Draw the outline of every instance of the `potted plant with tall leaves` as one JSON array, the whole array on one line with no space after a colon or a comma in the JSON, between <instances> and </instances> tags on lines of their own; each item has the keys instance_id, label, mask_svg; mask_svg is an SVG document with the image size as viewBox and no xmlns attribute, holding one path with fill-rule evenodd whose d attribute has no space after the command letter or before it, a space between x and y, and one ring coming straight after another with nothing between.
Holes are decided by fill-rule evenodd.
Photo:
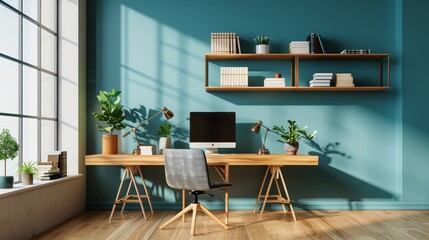
<instances>
[{"instance_id":1,"label":"potted plant with tall leaves","mask_svg":"<svg viewBox=\"0 0 429 240\"><path fill-rule=\"evenodd\" d=\"M116 91L113 88L111 92L104 91L100 91L97 97L100 104L101 113L93 112L92 115L99 121L104 123L104 125L97 124L99 131L109 133L107 134L103 134L102 139L102 154L118 154L118 135L113 133L114 130L120 130L125 128L126 126L123 122L125 118L123 107L120 103L121 99L120 95L122 91Z\"/></svg>"},{"instance_id":2,"label":"potted plant with tall leaves","mask_svg":"<svg viewBox=\"0 0 429 240\"><path fill-rule=\"evenodd\" d=\"M22 184L27 185L32 185L33 183L33 177L38 177L38 173L39 173L36 162L24 162L18 165L18 173L21 173L22 175Z\"/></svg>"},{"instance_id":3,"label":"potted plant with tall leaves","mask_svg":"<svg viewBox=\"0 0 429 240\"><path fill-rule=\"evenodd\" d=\"M19 149L19 145L16 140L16 139L12 137L9 130L4 128L0 134L0 160L4 160L4 176L0 176L0 188L13 188L14 178L13 176L6 176L6 160L9 159L14 159L18 154Z\"/></svg>"},{"instance_id":4,"label":"potted plant with tall leaves","mask_svg":"<svg viewBox=\"0 0 429 240\"><path fill-rule=\"evenodd\" d=\"M160 154L163 154L163 150L171 147L171 139L170 134L171 136L171 129L174 126L168 123L164 123L160 125L158 130L157 131L157 135L160 136L159 143L159 150Z\"/></svg>"},{"instance_id":5,"label":"potted plant with tall leaves","mask_svg":"<svg viewBox=\"0 0 429 240\"><path fill-rule=\"evenodd\" d=\"M269 52L269 42L272 38L268 36L258 36L254 38L254 40L256 44L256 54L268 54Z\"/></svg>"},{"instance_id":6,"label":"potted plant with tall leaves","mask_svg":"<svg viewBox=\"0 0 429 240\"><path fill-rule=\"evenodd\" d=\"M291 120L287 120L289 125L287 129L283 126L273 126L273 130L282 138L276 141L283 143L284 143L285 149L286 154L291 155L296 155L297 152L299 148L299 140L303 138L310 140L314 138L317 132L317 130L316 130L310 135L308 134L306 130L307 126L301 128L297 125L296 121Z\"/></svg>"}]
</instances>

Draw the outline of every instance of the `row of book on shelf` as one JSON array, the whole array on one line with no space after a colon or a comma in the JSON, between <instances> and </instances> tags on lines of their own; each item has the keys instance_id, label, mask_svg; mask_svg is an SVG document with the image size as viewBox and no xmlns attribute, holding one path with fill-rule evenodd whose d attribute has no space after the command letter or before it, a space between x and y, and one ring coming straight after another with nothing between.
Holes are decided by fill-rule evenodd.
<instances>
[{"instance_id":1,"label":"row of book on shelf","mask_svg":"<svg viewBox=\"0 0 429 240\"><path fill-rule=\"evenodd\" d=\"M336 73L334 76L334 73L315 73L312 80L310 80L310 87L328 87L332 86L341 87L353 87L355 86L353 82L353 77L351 73Z\"/></svg>"},{"instance_id":2,"label":"row of book on shelf","mask_svg":"<svg viewBox=\"0 0 429 240\"><path fill-rule=\"evenodd\" d=\"M239 37L236 33L228 33L223 32L219 33L211 33L211 53L214 54L232 54L241 53L241 49Z\"/></svg>"},{"instance_id":3,"label":"row of book on shelf","mask_svg":"<svg viewBox=\"0 0 429 240\"><path fill-rule=\"evenodd\" d=\"M229 86L229 87L233 86L240 87L244 87L248 86L248 67L220 67L220 86L225 86L225 87Z\"/></svg>"},{"instance_id":4,"label":"row of book on shelf","mask_svg":"<svg viewBox=\"0 0 429 240\"><path fill-rule=\"evenodd\" d=\"M51 180L66 176L67 176L67 151L54 151L56 152L51 152L47 153L47 161L38 162L37 166L39 179L42 180Z\"/></svg>"}]
</instances>

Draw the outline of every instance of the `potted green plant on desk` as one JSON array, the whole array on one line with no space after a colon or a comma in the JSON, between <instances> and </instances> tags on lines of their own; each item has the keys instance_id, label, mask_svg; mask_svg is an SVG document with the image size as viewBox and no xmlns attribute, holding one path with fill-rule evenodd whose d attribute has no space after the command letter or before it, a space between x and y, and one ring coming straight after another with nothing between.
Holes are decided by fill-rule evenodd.
<instances>
[{"instance_id":1,"label":"potted green plant on desk","mask_svg":"<svg viewBox=\"0 0 429 240\"><path fill-rule=\"evenodd\" d=\"M284 143L285 149L286 154L291 155L296 155L299 148L299 140L303 138L310 140L314 138L317 132L317 130L316 130L310 135L308 134L306 130L307 126L303 128L301 128L297 125L296 121L291 120L287 120L289 125L287 130L284 126L275 126L274 125L273 130L282 138L276 141L283 143Z\"/></svg>"},{"instance_id":2,"label":"potted green plant on desk","mask_svg":"<svg viewBox=\"0 0 429 240\"><path fill-rule=\"evenodd\" d=\"M171 136L171 129L174 126L168 123L164 123L162 124L161 124L157 132L157 135L160 136L159 143L159 150L160 154L162 154L164 149L170 148L171 146L171 139L170 134Z\"/></svg>"},{"instance_id":3,"label":"potted green plant on desk","mask_svg":"<svg viewBox=\"0 0 429 240\"><path fill-rule=\"evenodd\" d=\"M14 178L13 176L6 176L6 160L10 158L10 159L14 159L18 154L19 149L19 145L16 140L16 139L12 137L8 129L3 129L1 133L0 134L0 160L4 160L4 176L0 176L0 188L13 188Z\"/></svg>"},{"instance_id":4,"label":"potted green plant on desk","mask_svg":"<svg viewBox=\"0 0 429 240\"><path fill-rule=\"evenodd\" d=\"M105 126L98 124L97 125L100 132L105 132L110 134L103 134L102 139L102 154L118 154L118 135L113 133L114 130L120 130L125 128L126 126L123 122L125 118L123 107L120 103L121 99L120 95L121 91L116 91L113 88L111 92L104 91L100 91L97 97L100 104L101 113L93 112L92 115L99 121L104 122Z\"/></svg>"},{"instance_id":5,"label":"potted green plant on desk","mask_svg":"<svg viewBox=\"0 0 429 240\"><path fill-rule=\"evenodd\" d=\"M22 184L27 185L32 185L33 183L33 177L38 177L38 172L37 163L35 162L24 162L18 165L18 172L22 174Z\"/></svg>"}]
</instances>

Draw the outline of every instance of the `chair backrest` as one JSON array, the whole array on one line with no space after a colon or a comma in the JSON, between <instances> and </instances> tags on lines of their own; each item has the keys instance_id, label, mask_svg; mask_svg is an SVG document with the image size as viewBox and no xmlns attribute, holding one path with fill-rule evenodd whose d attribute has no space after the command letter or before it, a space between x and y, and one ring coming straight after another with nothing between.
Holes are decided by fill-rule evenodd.
<instances>
[{"instance_id":1,"label":"chair backrest","mask_svg":"<svg viewBox=\"0 0 429 240\"><path fill-rule=\"evenodd\" d=\"M164 157L165 165L165 172L167 183L171 188L189 190L199 190L201 191L210 190L210 182L207 164L205 155L202 150L190 149L165 149L163 153Z\"/></svg>"}]
</instances>

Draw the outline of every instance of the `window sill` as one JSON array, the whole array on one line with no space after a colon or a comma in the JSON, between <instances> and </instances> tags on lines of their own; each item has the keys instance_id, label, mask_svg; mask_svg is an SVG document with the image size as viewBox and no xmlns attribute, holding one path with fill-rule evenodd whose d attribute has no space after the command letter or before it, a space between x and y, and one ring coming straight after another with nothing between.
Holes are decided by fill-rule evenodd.
<instances>
[{"instance_id":1,"label":"window sill","mask_svg":"<svg viewBox=\"0 0 429 240\"><path fill-rule=\"evenodd\" d=\"M83 174L80 174L76 175L70 175L58 179L45 181L35 180L33 185L23 185L22 183L16 184L14 184L14 187L9 189L0 189L0 199L3 198L19 194L30 191L34 191L34 190L50 186L61 183L78 179L83 178Z\"/></svg>"}]
</instances>

